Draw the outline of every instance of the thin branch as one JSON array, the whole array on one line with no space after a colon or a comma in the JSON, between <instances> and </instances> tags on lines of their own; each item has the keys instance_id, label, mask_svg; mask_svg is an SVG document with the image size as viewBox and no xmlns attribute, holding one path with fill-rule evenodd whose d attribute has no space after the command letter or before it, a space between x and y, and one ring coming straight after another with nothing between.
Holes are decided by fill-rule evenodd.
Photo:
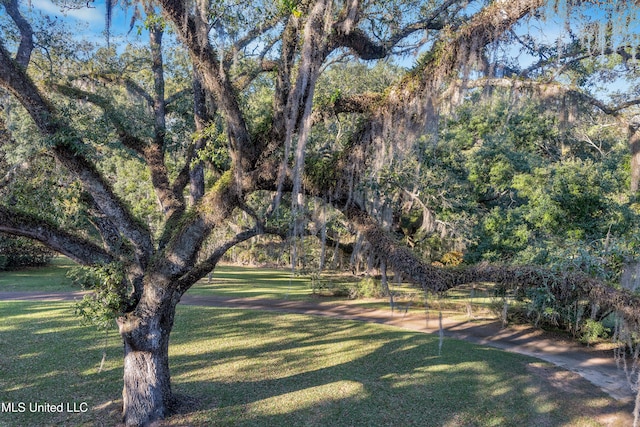
<instances>
[{"instance_id":1,"label":"thin branch","mask_svg":"<svg viewBox=\"0 0 640 427\"><path fill-rule=\"evenodd\" d=\"M232 48L225 56L225 62L230 63L233 59L234 55L242 50L258 38L271 30L284 21L284 18L276 16L270 20L255 27L244 36L234 43ZM275 42L269 44L272 46ZM266 49L267 52L270 49Z\"/></svg>"},{"instance_id":2,"label":"thin branch","mask_svg":"<svg viewBox=\"0 0 640 427\"><path fill-rule=\"evenodd\" d=\"M277 70L279 66L279 63L275 61L270 61L260 60L259 63L252 67L247 71L237 76L234 83L234 87L239 91L246 89L255 79L263 73Z\"/></svg>"},{"instance_id":3,"label":"thin branch","mask_svg":"<svg viewBox=\"0 0 640 427\"><path fill-rule=\"evenodd\" d=\"M603 151L601 146L596 144L586 133L581 133L579 136L583 142L585 142L592 147L598 151L603 158L606 155Z\"/></svg>"},{"instance_id":4,"label":"thin branch","mask_svg":"<svg viewBox=\"0 0 640 427\"><path fill-rule=\"evenodd\" d=\"M124 146L133 150L142 156L151 172L153 185L165 214L169 216L176 212L180 212L183 204L179 193L174 192L169 183L168 178L168 174L164 163L162 147L155 145L148 144L128 131L124 123L120 118L120 114L110 101L100 95L69 86L57 84L51 85L59 92L66 96L92 103L102 109L115 127L118 133L119 140Z\"/></svg>"},{"instance_id":5,"label":"thin branch","mask_svg":"<svg viewBox=\"0 0 640 427\"><path fill-rule=\"evenodd\" d=\"M192 268L185 274L177 280L177 291L179 295L184 294L192 285L212 271L227 251L234 246L260 234L264 232L260 227L254 227L237 234L232 238L219 245L205 260L199 263Z\"/></svg>"},{"instance_id":6,"label":"thin branch","mask_svg":"<svg viewBox=\"0 0 640 427\"><path fill-rule=\"evenodd\" d=\"M538 91L549 96L556 96L560 94L572 96L584 102L597 108L607 115L618 117L623 110L640 104L640 98L632 99L616 104L608 104L576 88L569 87L556 82L543 82L532 80L528 80L504 78L489 78L487 79L480 79L466 83L466 88L483 87L488 86L508 88L519 90L527 90Z\"/></svg>"},{"instance_id":7,"label":"thin branch","mask_svg":"<svg viewBox=\"0 0 640 427\"><path fill-rule=\"evenodd\" d=\"M141 155L145 154L144 153L145 142L131 133L126 127L125 123L121 119L121 114L108 99L92 92L87 91L71 86L59 84L51 84L50 87L65 96L82 101L88 102L103 110L109 120L116 129L120 142L126 147Z\"/></svg>"},{"instance_id":8,"label":"thin branch","mask_svg":"<svg viewBox=\"0 0 640 427\"><path fill-rule=\"evenodd\" d=\"M595 48L588 50L579 45L575 45L573 50L565 52L561 55L553 56L542 59L523 70L520 74L525 77L530 75L533 72L544 68L550 65L556 65L562 60L562 64L559 70L555 72L556 75L574 64L586 59L592 59L600 56L618 54L625 63L631 59L640 59L640 52L630 46L620 46L615 49L608 47L604 49ZM627 49L637 52L636 55L628 54ZM523 45L525 43L518 38L517 39Z\"/></svg>"},{"instance_id":9,"label":"thin branch","mask_svg":"<svg viewBox=\"0 0 640 427\"><path fill-rule=\"evenodd\" d=\"M177 33L191 54L194 64L200 71L202 75L202 84L207 90L214 94L217 100L219 109L225 119L230 142L232 148L231 153L232 160L237 167L237 172L241 173L250 170L257 154L251 140L247 124L239 104L233 84L222 65L208 38L208 30L204 23L199 24L193 16L189 14L183 2L172 0L158 0L166 16L174 25Z\"/></svg>"},{"instance_id":10,"label":"thin branch","mask_svg":"<svg viewBox=\"0 0 640 427\"><path fill-rule=\"evenodd\" d=\"M153 108L154 103L154 99L148 92L135 82L131 79L126 77L122 77L124 78L118 79L130 93L135 94L146 102L149 108ZM102 77L103 80L108 80L104 77ZM112 79L112 82L116 80Z\"/></svg>"},{"instance_id":11,"label":"thin branch","mask_svg":"<svg viewBox=\"0 0 640 427\"><path fill-rule=\"evenodd\" d=\"M165 99L165 105L167 108L167 112L171 111L169 108L171 105L173 103L188 95L192 94L193 91L192 88L188 88L178 91Z\"/></svg>"}]
</instances>

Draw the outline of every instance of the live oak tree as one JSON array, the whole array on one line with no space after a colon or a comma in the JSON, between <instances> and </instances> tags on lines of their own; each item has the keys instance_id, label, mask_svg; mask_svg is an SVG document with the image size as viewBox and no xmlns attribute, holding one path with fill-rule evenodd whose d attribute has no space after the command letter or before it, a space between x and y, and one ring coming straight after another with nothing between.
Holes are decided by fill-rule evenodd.
<instances>
[{"instance_id":1,"label":"live oak tree","mask_svg":"<svg viewBox=\"0 0 640 427\"><path fill-rule=\"evenodd\" d=\"M507 287L533 286L541 281L552 283L561 295L577 295L617 310L634 331L639 329L639 299L581 274L557 276L536 269L481 266L458 271L443 270L426 263L401 244L375 219L360 186L370 165L385 162L384 153L401 153L436 133L439 111L455 107L455 100L468 87L471 76L496 77L489 49L509 40L510 32L525 18L537 14L545 5L544 0L484 1L453 0L360 2L323 0L270 2L145 0L135 6L134 18L141 18L150 41L144 53L88 50L84 61L70 52L54 57L17 0L1 0L7 18L0 38L0 86L35 132L12 135L12 127L3 122L1 143L5 152L13 139L30 139L43 148L21 162L28 172L30 159L48 156L77 186L77 202L88 221L71 224L5 201L0 206L0 231L34 239L86 266L112 266L120 298L117 323L124 345L123 417L126 425L145 425L169 415L174 402L171 390L168 350L176 305L193 284L213 270L227 250L262 233L298 235L304 232L303 209L305 198L314 197L338 210L384 260L426 290L438 292L472 280L495 280ZM344 96L337 92L322 100L314 96L323 69L345 57L372 62L421 49L420 60L402 78L380 91L365 90ZM347 114L356 123L343 144L332 146L325 174L308 174L306 152L314 141L314 126L327 117ZM156 200L153 218L134 211L105 157L115 155L139 163ZM169 27L188 55L168 64L164 44ZM241 211L253 222L246 228L228 227L229 218ZM488 84L517 86L536 77L531 73L513 81L493 80ZM284 230L277 219L285 204L292 220ZM269 103L255 102L266 93Z\"/></svg>"}]
</instances>

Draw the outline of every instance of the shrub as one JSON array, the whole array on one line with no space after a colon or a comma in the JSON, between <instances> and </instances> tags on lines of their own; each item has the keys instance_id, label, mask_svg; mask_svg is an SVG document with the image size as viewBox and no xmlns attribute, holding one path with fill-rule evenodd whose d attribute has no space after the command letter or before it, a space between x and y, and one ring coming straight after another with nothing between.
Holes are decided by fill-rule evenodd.
<instances>
[{"instance_id":1,"label":"shrub","mask_svg":"<svg viewBox=\"0 0 640 427\"><path fill-rule=\"evenodd\" d=\"M29 239L4 235L0 234L0 270L8 270L21 268L31 266L41 266L49 263L55 253L42 245Z\"/></svg>"},{"instance_id":2,"label":"shrub","mask_svg":"<svg viewBox=\"0 0 640 427\"><path fill-rule=\"evenodd\" d=\"M90 267L79 266L68 271L68 277L72 279L73 284L95 292L86 295L75 305L75 313L81 317L84 324L93 325L105 331L112 327L114 319L123 314L130 303L129 296L132 290L126 281L123 267L119 262L105 265Z\"/></svg>"},{"instance_id":3,"label":"shrub","mask_svg":"<svg viewBox=\"0 0 640 427\"><path fill-rule=\"evenodd\" d=\"M342 283L335 283L334 281L323 278L320 274L314 273L310 275L311 281L312 293L315 295L337 297L345 297L354 298L355 290Z\"/></svg>"},{"instance_id":4,"label":"shrub","mask_svg":"<svg viewBox=\"0 0 640 427\"><path fill-rule=\"evenodd\" d=\"M608 338L611 332L611 328L606 328L601 322L591 319L587 319L582 326L581 330L581 334L580 341L586 344L591 344L595 342L599 339L604 339Z\"/></svg>"},{"instance_id":5,"label":"shrub","mask_svg":"<svg viewBox=\"0 0 640 427\"><path fill-rule=\"evenodd\" d=\"M374 278L370 277L364 277L356 286L356 293L358 297L365 298L375 298L382 297L383 295L382 287L380 285Z\"/></svg>"}]
</instances>

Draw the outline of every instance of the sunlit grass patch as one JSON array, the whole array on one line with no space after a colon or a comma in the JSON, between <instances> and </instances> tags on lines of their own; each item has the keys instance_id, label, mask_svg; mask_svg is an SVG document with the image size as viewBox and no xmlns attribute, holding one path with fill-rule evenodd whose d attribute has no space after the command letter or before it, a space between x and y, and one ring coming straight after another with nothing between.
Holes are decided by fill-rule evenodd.
<instances>
[{"instance_id":1,"label":"sunlit grass patch","mask_svg":"<svg viewBox=\"0 0 640 427\"><path fill-rule=\"evenodd\" d=\"M200 405L208 408L172 417L168 425L339 425L448 425L452 426L553 425L584 425L584 415L592 401L561 393L531 373L528 367L535 359L454 340L447 340L439 357L437 337L376 325L298 315L209 308L183 307L177 321L172 360L174 385L180 393L191 394ZM200 347L195 358L190 344L203 340L207 343ZM220 337L213 340L204 338L211 335Z\"/></svg>"},{"instance_id":2,"label":"sunlit grass patch","mask_svg":"<svg viewBox=\"0 0 640 427\"><path fill-rule=\"evenodd\" d=\"M569 381L571 386L562 388L541 376L540 367L552 369L535 359L446 338L439 356L437 336L410 332L380 325L292 314L189 306L179 306L170 349L173 390L189 404L162 424L179 426L248 426L281 425L294 426L373 425L480 426L599 425L588 414L622 410L612 400L599 393L577 394L569 391L594 387L581 380L558 375L551 378ZM7 328L0 330L0 402L87 402L89 410L85 413L41 414L0 412L0 426L116 425L119 421L122 380L122 345L114 330L108 338L92 328L81 326L74 315L72 303L0 302L0 314ZM98 372L103 350L107 355L102 371Z\"/></svg>"},{"instance_id":3,"label":"sunlit grass patch","mask_svg":"<svg viewBox=\"0 0 640 427\"><path fill-rule=\"evenodd\" d=\"M369 396L363 384L353 381L337 381L332 383L309 387L304 389L294 391L277 396L269 397L249 404L246 409L249 416L257 418L263 417L286 416L293 411L306 410L314 413L313 418L316 421L326 416L324 409L331 406L338 404L342 401L365 399ZM330 419L324 422L331 423Z\"/></svg>"},{"instance_id":4,"label":"sunlit grass patch","mask_svg":"<svg viewBox=\"0 0 640 427\"><path fill-rule=\"evenodd\" d=\"M24 403L24 412L0 412L0 426L93 425L96 418L94 407L118 396L120 392L122 372L121 347L117 335L113 332L107 338L93 328L81 326L79 319L73 315L73 303L0 302L0 317L9 330L0 330L0 340L2 347L0 354L0 402ZM64 412L31 412L30 407L45 403L56 405L63 404ZM98 373L103 351L108 354L102 370ZM80 406L85 403L87 412L80 412ZM78 412L67 412L75 408Z\"/></svg>"},{"instance_id":5,"label":"sunlit grass patch","mask_svg":"<svg viewBox=\"0 0 640 427\"><path fill-rule=\"evenodd\" d=\"M241 266L219 265L210 276L199 281L188 293L195 295L209 295L214 294L222 296L252 298L303 299L308 298L311 292L311 285L309 277L302 275L293 275L290 269L279 269L257 268Z\"/></svg>"},{"instance_id":6,"label":"sunlit grass patch","mask_svg":"<svg viewBox=\"0 0 640 427\"><path fill-rule=\"evenodd\" d=\"M76 264L68 258L60 256L52 259L50 265L41 267L31 267L13 271L0 271L0 291L24 291L57 292L76 291L79 289L73 286L70 279L66 275L67 271Z\"/></svg>"}]
</instances>

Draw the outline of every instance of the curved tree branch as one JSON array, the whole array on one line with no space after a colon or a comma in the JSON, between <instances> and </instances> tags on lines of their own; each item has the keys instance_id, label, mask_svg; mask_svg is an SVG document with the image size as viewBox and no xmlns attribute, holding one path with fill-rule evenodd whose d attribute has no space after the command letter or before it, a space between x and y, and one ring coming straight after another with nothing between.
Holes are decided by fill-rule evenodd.
<instances>
[{"instance_id":1,"label":"curved tree branch","mask_svg":"<svg viewBox=\"0 0 640 427\"><path fill-rule=\"evenodd\" d=\"M394 47L403 40L417 32L427 30L440 30L444 28L442 16L454 5L460 0L447 0L425 17L407 25L394 32L387 40L381 43L376 43L361 29L356 27L359 22L359 1L351 0L342 12L340 19L333 26L334 32L332 42L332 49L346 47L361 59L366 60L382 59L390 55Z\"/></svg>"},{"instance_id":2,"label":"curved tree branch","mask_svg":"<svg viewBox=\"0 0 640 427\"><path fill-rule=\"evenodd\" d=\"M147 143L131 133L121 119L121 115L108 99L94 93L85 91L74 87L58 84L52 84L59 93L72 98L92 103L102 109L106 114L111 123L115 126L120 141L123 145L139 154L144 160L151 171L152 183L164 213L169 217L182 211L183 203L181 192L170 186L168 178L168 173L164 161L163 147L158 144L164 132L156 132L156 140L154 144Z\"/></svg>"},{"instance_id":3,"label":"curved tree branch","mask_svg":"<svg viewBox=\"0 0 640 427\"><path fill-rule=\"evenodd\" d=\"M27 111L42 135L48 138L51 142L50 150L56 158L62 164L79 179L85 189L92 197L102 213L112 219L124 236L132 242L136 249L136 255L141 265L146 265L151 256L153 249L149 231L135 221L123 203L117 198L108 184L94 166L75 149L76 145L82 146L82 142L75 134L70 126L56 112L53 106L42 97L41 93L26 74L10 56L4 46L0 44L0 86L6 89L15 96Z\"/></svg>"},{"instance_id":4,"label":"curved tree branch","mask_svg":"<svg viewBox=\"0 0 640 427\"><path fill-rule=\"evenodd\" d=\"M553 82L530 80L524 80L517 78L487 78L465 83L467 88L482 87L490 86L495 87L508 88L518 90L526 90L538 92L548 97L563 95L568 95L587 104L592 105L606 114L611 116L618 117L623 110L640 104L640 98L632 99L616 104L608 104L576 88L567 86L557 82Z\"/></svg>"},{"instance_id":5,"label":"curved tree branch","mask_svg":"<svg viewBox=\"0 0 640 427\"><path fill-rule=\"evenodd\" d=\"M0 205L0 231L18 236L27 237L38 241L50 248L69 257L77 262L85 265L89 265L97 263L108 263L114 261L113 257L103 249L93 243L45 222L40 218L30 215Z\"/></svg>"},{"instance_id":6,"label":"curved tree branch","mask_svg":"<svg viewBox=\"0 0 640 427\"><path fill-rule=\"evenodd\" d=\"M54 83L49 85L59 93L67 97L81 101L89 102L103 110L109 120L115 128L119 139L123 146L132 150L143 157L145 144L142 140L131 133L127 128L123 121L120 113L107 98L101 96L95 93L83 90L76 87Z\"/></svg>"},{"instance_id":7,"label":"curved tree branch","mask_svg":"<svg viewBox=\"0 0 640 427\"><path fill-rule=\"evenodd\" d=\"M201 74L203 86L215 95L220 110L225 119L232 150L231 156L239 174L249 170L256 159L257 153L251 139L248 128L237 98L233 83L220 61L209 41L208 34L208 24L199 22L186 8L182 1L171 0L159 0L164 15L173 23L177 33L189 51L195 66Z\"/></svg>"},{"instance_id":8,"label":"curved tree branch","mask_svg":"<svg viewBox=\"0 0 640 427\"><path fill-rule=\"evenodd\" d=\"M264 232L261 227L255 227L236 234L233 238L227 240L219 246L204 260L192 268L185 274L177 280L177 292L180 296L186 292L192 285L212 271L227 251L234 246L260 234Z\"/></svg>"},{"instance_id":9,"label":"curved tree branch","mask_svg":"<svg viewBox=\"0 0 640 427\"><path fill-rule=\"evenodd\" d=\"M234 43L232 48L225 56L225 62L230 63L237 52L241 51L261 36L270 31L283 21L283 18L279 16L275 16L268 21L256 26L247 32L247 34ZM265 53L270 47L271 46L266 46ZM271 45L276 42L274 42L269 45Z\"/></svg>"},{"instance_id":10,"label":"curved tree branch","mask_svg":"<svg viewBox=\"0 0 640 427\"><path fill-rule=\"evenodd\" d=\"M582 273L563 273L535 267L519 266L496 266L482 265L452 270L443 269L426 263L397 241L370 216L356 207L352 207L343 211L347 217L365 237L370 244L374 252L396 268L402 271L425 291L437 293L465 284L475 282L494 282L505 288L514 289L523 289L536 288L544 284L556 294L566 299L570 297L577 299L584 297L606 310L614 310L623 316L625 320L636 327L640 327L640 297L626 290L618 290L599 280Z\"/></svg>"}]
</instances>

